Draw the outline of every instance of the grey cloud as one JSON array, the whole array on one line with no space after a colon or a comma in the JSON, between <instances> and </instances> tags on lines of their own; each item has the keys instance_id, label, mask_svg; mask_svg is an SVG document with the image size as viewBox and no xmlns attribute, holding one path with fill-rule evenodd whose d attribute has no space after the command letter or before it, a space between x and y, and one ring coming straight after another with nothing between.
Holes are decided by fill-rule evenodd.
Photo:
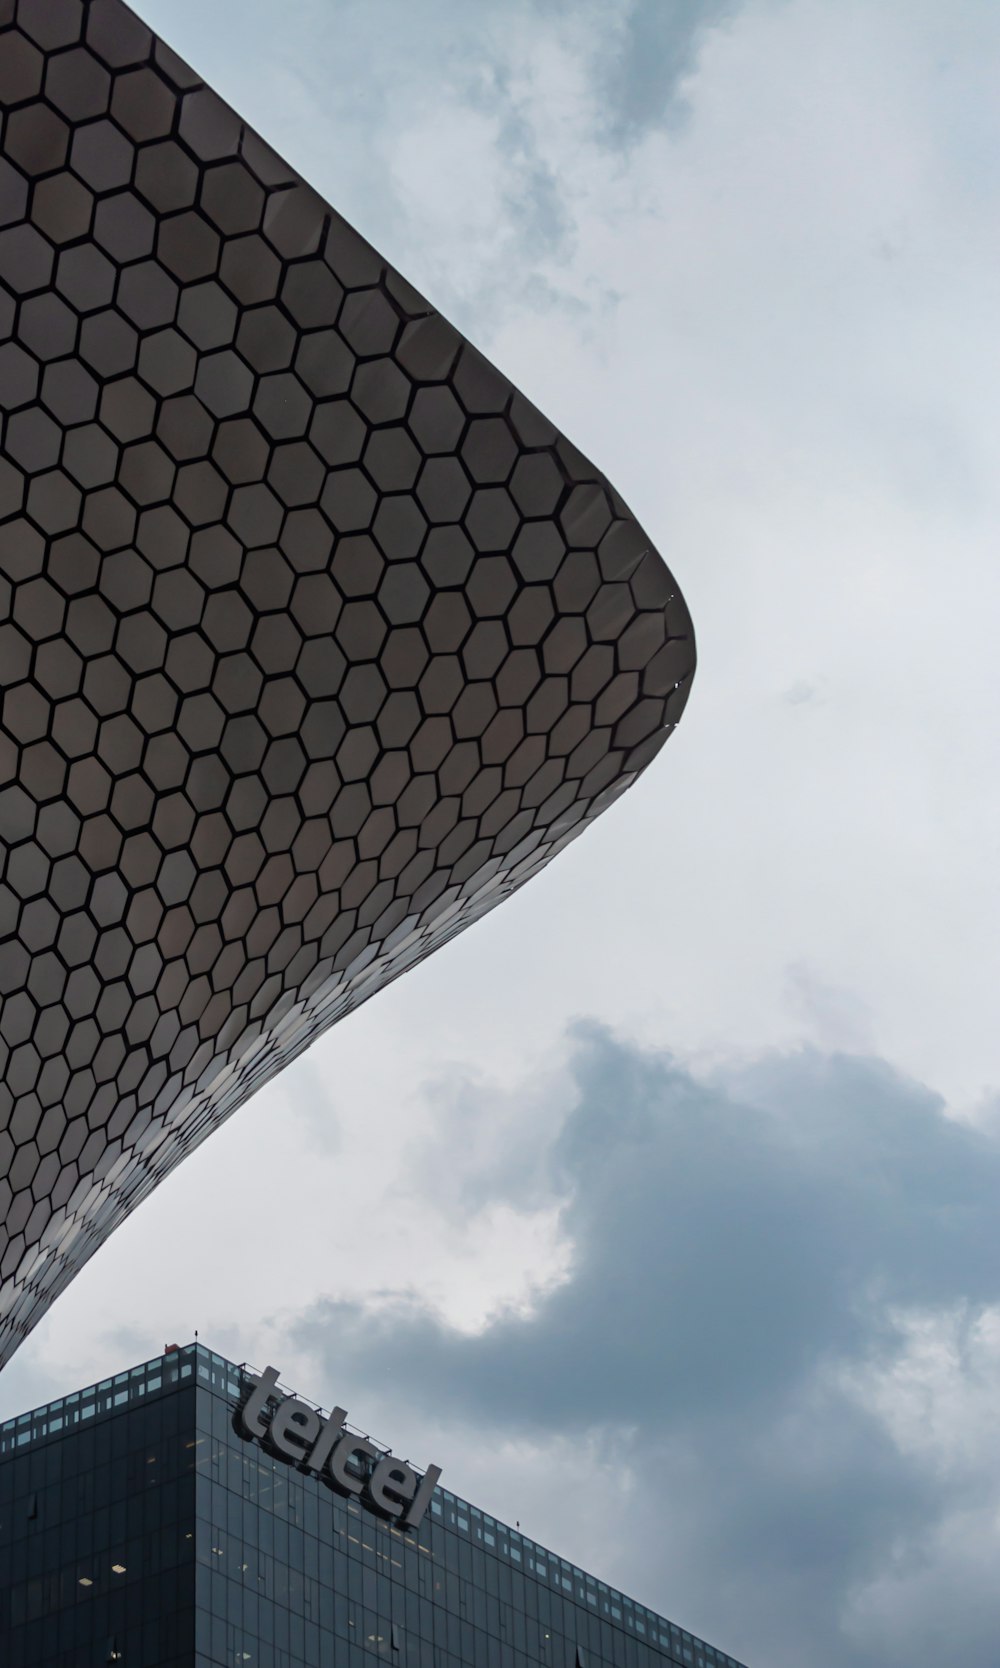
<instances>
[{"instance_id":1,"label":"grey cloud","mask_svg":"<svg viewBox=\"0 0 1000 1668\"><path fill-rule=\"evenodd\" d=\"M513 182L517 188L509 193L509 207L512 219L526 245L534 249L536 257L565 246L572 233L572 222L563 199L558 181L550 165L540 153L536 136L511 95L509 73L500 73L496 79L493 98L499 120L498 144L509 160L514 171Z\"/></svg>"},{"instance_id":2,"label":"grey cloud","mask_svg":"<svg viewBox=\"0 0 1000 1668\"><path fill-rule=\"evenodd\" d=\"M797 680L781 693L780 699L783 703L790 706L798 706L810 704L816 704L819 698L819 693L815 685L805 680Z\"/></svg>"},{"instance_id":3,"label":"grey cloud","mask_svg":"<svg viewBox=\"0 0 1000 1668\"><path fill-rule=\"evenodd\" d=\"M685 77L693 70L705 33L741 9L738 0L632 0L616 43L599 61L599 85L603 98L607 133L614 142L626 143L654 128L673 126L682 116L685 106L680 93Z\"/></svg>"},{"instance_id":4,"label":"grey cloud","mask_svg":"<svg viewBox=\"0 0 1000 1668\"><path fill-rule=\"evenodd\" d=\"M303 120L313 117L313 144L322 154L320 186L332 193L343 213L381 248L396 252L406 271L426 264L435 299L462 327L483 330L524 297L535 310L579 309L580 299L542 267L569 263L576 229L574 207L560 173L567 130L546 121L550 97L558 106L561 73L548 67L549 58L560 62L585 95L576 108L584 143L617 151L656 127L670 126L684 109L683 86L708 30L739 8L741 0L494 0L458 9L450 0L339 0L300 0L277 22L264 0L250 0L244 14L246 30L266 50L272 72L301 88ZM460 226L443 261L427 250L421 208L452 193L463 157L428 155L417 205L393 177L393 151L425 145L427 114L436 112L443 131L455 126L460 148L462 111L489 117L495 125L491 146L499 188L496 262L484 271L472 248L462 250ZM182 47L204 37L203 10L185 1L148 0L143 11ZM313 178L318 159L296 153L292 154ZM208 40L202 52L221 48Z\"/></svg>"},{"instance_id":5,"label":"grey cloud","mask_svg":"<svg viewBox=\"0 0 1000 1668\"><path fill-rule=\"evenodd\" d=\"M568 249L574 228L554 174L512 83L522 65L511 47L512 37L530 42L537 37L540 11L518 0L504 7L486 5L457 9L446 0L432 0L416 8L405 0L349 0L343 5L316 8L317 50L312 64L298 60L287 66L336 136L341 154L332 160L329 184L343 212L381 247L397 248L409 263L428 259L426 227L421 224L421 207L445 198L454 187L452 171L431 154L422 181L423 206L409 201L392 174L393 147L422 145L427 112L438 111L445 131L465 109L494 119L492 149L504 184L500 209L503 255L495 270L483 272L467 250L463 258L432 262L434 300L461 324L479 329L508 309L512 293L529 293L536 307L563 301L533 269L547 257ZM461 248L461 229L456 227L455 252ZM337 64L337 76L330 82L329 63Z\"/></svg>"},{"instance_id":6,"label":"grey cloud","mask_svg":"<svg viewBox=\"0 0 1000 1668\"><path fill-rule=\"evenodd\" d=\"M407 1150L405 1167L412 1193L434 1200L435 1209L457 1220L468 1220L491 1205L504 1202L523 1212L543 1209L554 1201L557 1186L550 1162L550 1148L572 1101L573 1085L566 1072L540 1070L530 1084L520 1084L515 1091L501 1089L461 1066L451 1065L420 1086L421 1132Z\"/></svg>"},{"instance_id":7,"label":"grey cloud","mask_svg":"<svg viewBox=\"0 0 1000 1668\"><path fill-rule=\"evenodd\" d=\"M887 1658L861 1631L848 1639L844 1620L859 1589L916 1559L936 1524L997 1481L986 1455L981 1478L957 1480L901 1450L874 1405L848 1387L901 1354L900 1312L964 1307L969 1316L1000 1300L1000 1265L995 1228L1000 1141L946 1118L940 1098L873 1059L807 1052L763 1059L705 1082L659 1053L637 1049L589 1025L574 1034L572 1064L577 1100L548 1152L550 1186L561 1197L575 1257L570 1278L540 1301L532 1315L502 1315L480 1335L460 1335L405 1295L370 1311L351 1303L321 1304L304 1317L295 1335L325 1340L338 1383L383 1384L405 1360L407 1395L415 1404L464 1426L540 1443L571 1433L615 1432L628 1453L636 1494L621 1580L651 1596L669 1576L687 1595L689 1624L776 1668L808 1661L816 1668L866 1668ZM983 1618L967 1629L970 1654L961 1655L962 1617L955 1616L955 1659L982 1668L994 1659L975 1654ZM939 1661L929 1647L909 1668Z\"/></svg>"},{"instance_id":8,"label":"grey cloud","mask_svg":"<svg viewBox=\"0 0 1000 1668\"><path fill-rule=\"evenodd\" d=\"M372 88L371 64L381 65L380 79L387 105L413 89L417 66L428 88L436 82L464 83L469 99L490 98L490 87L502 97L509 84L510 71L523 67L510 54L510 41L525 41L514 27L538 28L547 14L568 17L581 26L580 38L589 39L589 66L594 85L598 125L615 144L672 121L684 79L693 69L706 33L740 11L745 0L584 0L498 0L457 11L449 0L414 8L402 0L352 0L327 14L326 29L351 52L379 45L366 64L365 85ZM353 84L346 75L338 93L350 98ZM390 70L406 65L410 72L402 80Z\"/></svg>"}]
</instances>

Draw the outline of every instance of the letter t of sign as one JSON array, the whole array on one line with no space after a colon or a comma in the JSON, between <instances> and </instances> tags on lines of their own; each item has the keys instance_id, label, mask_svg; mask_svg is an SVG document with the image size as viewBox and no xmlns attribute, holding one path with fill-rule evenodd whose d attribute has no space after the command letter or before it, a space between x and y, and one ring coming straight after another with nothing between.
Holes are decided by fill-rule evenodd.
<instances>
[{"instance_id":1,"label":"letter t of sign","mask_svg":"<svg viewBox=\"0 0 1000 1668\"><path fill-rule=\"evenodd\" d=\"M269 1365L265 1370L245 1405L239 1412L238 1419L242 1434L248 1437L261 1437L265 1434L267 1427L261 1420L261 1415L266 1405L269 1395L273 1392L279 1377L278 1371Z\"/></svg>"}]
</instances>

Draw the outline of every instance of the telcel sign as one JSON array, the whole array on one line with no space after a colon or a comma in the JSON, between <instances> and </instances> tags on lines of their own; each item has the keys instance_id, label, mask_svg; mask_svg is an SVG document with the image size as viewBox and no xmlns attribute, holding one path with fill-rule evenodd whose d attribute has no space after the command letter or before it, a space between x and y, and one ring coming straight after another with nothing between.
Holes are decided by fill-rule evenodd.
<instances>
[{"instance_id":1,"label":"telcel sign","mask_svg":"<svg viewBox=\"0 0 1000 1668\"><path fill-rule=\"evenodd\" d=\"M365 1496L367 1503L384 1516L398 1520L403 1527L416 1528L420 1524L441 1472L439 1467L429 1466L421 1479L409 1465L380 1450L367 1439L345 1431L346 1411L337 1406L326 1421L305 1402L291 1395L282 1399L268 1422L264 1417L269 1399L273 1397L280 1373L270 1365L255 1384L251 1394L237 1415L237 1427L242 1437L261 1440L269 1450L291 1463L324 1477L341 1493Z\"/></svg>"}]
</instances>

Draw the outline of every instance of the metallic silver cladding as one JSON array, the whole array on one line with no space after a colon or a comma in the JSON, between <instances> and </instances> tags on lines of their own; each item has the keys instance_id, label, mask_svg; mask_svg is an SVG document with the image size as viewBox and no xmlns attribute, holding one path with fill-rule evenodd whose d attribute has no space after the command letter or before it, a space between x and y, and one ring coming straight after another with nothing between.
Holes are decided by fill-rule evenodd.
<instances>
[{"instance_id":1,"label":"metallic silver cladding","mask_svg":"<svg viewBox=\"0 0 1000 1668\"><path fill-rule=\"evenodd\" d=\"M332 1023L497 904L540 869L646 767L680 717L696 662L691 619L669 571L605 478L119 0L0 0L0 1221L0 1363L117 1224L200 1141Z\"/></svg>"}]
</instances>

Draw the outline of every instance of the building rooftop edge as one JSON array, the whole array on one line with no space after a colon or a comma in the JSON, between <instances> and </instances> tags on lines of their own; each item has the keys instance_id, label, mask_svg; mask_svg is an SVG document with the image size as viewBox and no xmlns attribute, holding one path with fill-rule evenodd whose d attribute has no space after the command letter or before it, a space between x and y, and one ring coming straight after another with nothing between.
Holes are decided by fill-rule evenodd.
<instances>
[{"instance_id":1,"label":"building rooftop edge","mask_svg":"<svg viewBox=\"0 0 1000 1668\"><path fill-rule=\"evenodd\" d=\"M212 1382L211 1367L247 1377L259 1377L259 1369L246 1362L236 1363L198 1341L167 1347L164 1353L0 1422L0 1462L17 1456L20 1447L66 1433L63 1417L68 1410L104 1392L113 1399L101 1413L109 1413L144 1394L148 1369L178 1363L178 1382L190 1375L195 1385L200 1379L194 1372L195 1363L203 1362L204 1389L217 1394L221 1386ZM455 1508L456 1519L464 1507L467 1522L478 1519L497 1531L519 1550L540 1554L554 1570L566 1571L620 1602L623 1621L639 1616L670 1630L683 1644L711 1654L708 1659L720 1668L746 1668L745 1664L652 1609L578 1567L523 1532L494 1517L438 1484L434 1491L433 1521L442 1521L441 1501ZM295 1395L318 1411L328 1412L296 1390ZM387 1452L393 1450L369 1437ZM289 1394L293 1393L283 1383L279 1387ZM44 1420L45 1429L32 1428ZM53 1416L60 1418L53 1429Z\"/></svg>"}]
</instances>

